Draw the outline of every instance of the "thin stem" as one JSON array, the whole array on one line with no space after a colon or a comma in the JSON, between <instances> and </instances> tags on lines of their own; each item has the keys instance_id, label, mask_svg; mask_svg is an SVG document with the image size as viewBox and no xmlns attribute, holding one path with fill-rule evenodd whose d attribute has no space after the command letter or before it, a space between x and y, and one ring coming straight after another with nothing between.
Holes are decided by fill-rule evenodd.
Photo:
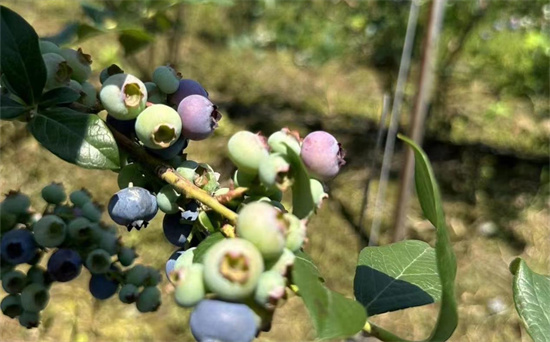
<instances>
[{"instance_id":1,"label":"thin stem","mask_svg":"<svg viewBox=\"0 0 550 342\"><path fill-rule=\"evenodd\" d=\"M151 170L161 179L170 184L177 190L188 198L191 198L201 202L227 219L231 224L236 225L237 214L222 204L208 193L198 187L175 171L174 168L166 164L162 161L148 154L145 150L122 134L110 126L113 135L121 147L128 151L131 155L145 167Z\"/></svg>"},{"instance_id":2,"label":"thin stem","mask_svg":"<svg viewBox=\"0 0 550 342\"><path fill-rule=\"evenodd\" d=\"M378 326L373 323L366 321L365 326L363 328L363 332L369 336L375 337L376 338L382 341L403 341L407 342L408 341Z\"/></svg>"}]
</instances>

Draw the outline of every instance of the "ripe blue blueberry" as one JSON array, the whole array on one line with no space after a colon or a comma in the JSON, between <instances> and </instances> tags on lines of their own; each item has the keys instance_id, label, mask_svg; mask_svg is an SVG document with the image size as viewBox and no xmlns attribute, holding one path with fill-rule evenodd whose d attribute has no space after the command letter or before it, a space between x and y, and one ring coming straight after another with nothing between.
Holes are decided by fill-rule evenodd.
<instances>
[{"instance_id":1,"label":"ripe blue blueberry","mask_svg":"<svg viewBox=\"0 0 550 342\"><path fill-rule=\"evenodd\" d=\"M36 244L32 233L26 229L14 229L2 235L0 247L1 249L2 260L11 264L20 264L29 262L36 255Z\"/></svg>"},{"instance_id":2,"label":"ripe blue blueberry","mask_svg":"<svg viewBox=\"0 0 550 342\"><path fill-rule=\"evenodd\" d=\"M197 201L192 200L185 204L185 205L181 214L181 218L186 221L191 222L193 222L197 220L199 213L199 205Z\"/></svg>"},{"instance_id":3,"label":"ripe blue blueberry","mask_svg":"<svg viewBox=\"0 0 550 342\"><path fill-rule=\"evenodd\" d=\"M316 131L307 135L302 142L301 157L307 169L313 177L322 181L328 180L334 178L338 173L341 167L345 164L344 157L345 153L341 146L335 138L327 132L321 131Z\"/></svg>"},{"instance_id":4,"label":"ripe blue blueberry","mask_svg":"<svg viewBox=\"0 0 550 342\"><path fill-rule=\"evenodd\" d=\"M153 149L162 149L167 148L175 143L180 137L182 129L182 122L177 112L172 108L162 104L155 104L146 108L137 118L135 126L137 138L147 147Z\"/></svg>"},{"instance_id":5,"label":"ripe blue blueberry","mask_svg":"<svg viewBox=\"0 0 550 342\"><path fill-rule=\"evenodd\" d=\"M177 109L182 121L182 134L187 138L191 140L203 140L210 136L218 126L218 122L221 118L221 115L217 109L208 98L200 95L191 95L184 98L179 104Z\"/></svg>"},{"instance_id":6,"label":"ripe blue blueberry","mask_svg":"<svg viewBox=\"0 0 550 342\"><path fill-rule=\"evenodd\" d=\"M216 300L204 299L195 308L190 317L190 324L191 331L196 340L200 342L216 341L231 342L243 342L252 341L256 335L257 329L253 311L247 305L239 303L233 303Z\"/></svg>"},{"instance_id":7,"label":"ripe blue blueberry","mask_svg":"<svg viewBox=\"0 0 550 342\"><path fill-rule=\"evenodd\" d=\"M100 91L99 96L102 104L110 115L119 120L130 120L134 119L145 109L147 100L147 92L145 86L142 81L132 75L126 74L116 74L106 79Z\"/></svg>"},{"instance_id":8,"label":"ripe blue blueberry","mask_svg":"<svg viewBox=\"0 0 550 342\"><path fill-rule=\"evenodd\" d=\"M177 108L180 102L186 97L192 95L200 95L208 98L208 94L201 85L197 82L193 80L187 79L183 79L179 81L178 88L176 92L168 96L167 100L168 104L172 106Z\"/></svg>"},{"instance_id":9,"label":"ripe blue blueberry","mask_svg":"<svg viewBox=\"0 0 550 342\"><path fill-rule=\"evenodd\" d=\"M80 256L76 251L69 249L59 249L50 256L47 264L47 268L48 272L54 280L61 282L66 282L74 279L80 274L82 266L82 260Z\"/></svg>"},{"instance_id":10,"label":"ripe blue blueberry","mask_svg":"<svg viewBox=\"0 0 550 342\"><path fill-rule=\"evenodd\" d=\"M119 283L106 274L93 274L90 279L89 284L89 288L91 295L97 299L103 300L109 298L114 295L118 291Z\"/></svg>"},{"instance_id":11,"label":"ripe blue blueberry","mask_svg":"<svg viewBox=\"0 0 550 342\"><path fill-rule=\"evenodd\" d=\"M110 217L118 224L126 226L130 231L133 227L139 229L145 226L146 227L149 221L154 218L158 210L156 199L157 198L144 188L136 187L119 190L109 201L108 210Z\"/></svg>"},{"instance_id":12,"label":"ripe blue blueberry","mask_svg":"<svg viewBox=\"0 0 550 342\"><path fill-rule=\"evenodd\" d=\"M194 225L183 219L180 212L177 212L173 214L165 214L163 221L163 231L165 236L170 243L176 246L180 247L184 247L191 232Z\"/></svg>"}]
</instances>

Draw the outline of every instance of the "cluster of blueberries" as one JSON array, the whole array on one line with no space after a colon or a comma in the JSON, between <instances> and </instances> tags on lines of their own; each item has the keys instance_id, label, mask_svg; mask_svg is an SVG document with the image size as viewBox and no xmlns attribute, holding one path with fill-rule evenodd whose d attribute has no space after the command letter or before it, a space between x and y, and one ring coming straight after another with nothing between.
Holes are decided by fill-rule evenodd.
<instances>
[{"instance_id":1,"label":"cluster of blueberries","mask_svg":"<svg viewBox=\"0 0 550 342\"><path fill-rule=\"evenodd\" d=\"M94 203L86 190L73 191L69 197L72 204L66 203L67 196L61 184L53 183L42 189L42 197L48 204L43 214L32 213L29 197L19 192L10 192L0 204L1 247L1 275L2 287L9 294L1 301L1 309L4 314L12 318L18 317L21 325L28 328L38 327L40 319L40 313L49 303L49 290L53 282L67 282L73 280L80 274L83 267L91 273L89 288L92 295L98 299L106 299L118 293L121 301L125 303L136 303L137 309L142 312L156 311L160 304L160 292L157 286L161 280L160 273L156 269L138 264L132 266L137 256L134 250L123 245L117 235L117 227L106 225L100 221L102 213L98 205ZM46 268L40 266L41 259L45 254L49 255ZM30 264L25 274L23 264ZM54 249L53 253L48 253L50 249Z\"/></svg>"},{"instance_id":2,"label":"cluster of blueberries","mask_svg":"<svg viewBox=\"0 0 550 342\"><path fill-rule=\"evenodd\" d=\"M216 128L221 116L205 89L196 81L182 78L171 66L159 66L152 73L152 82L143 82L136 77L125 73L115 64L100 73L101 90L89 95L84 105L94 107L99 101L107 113L106 122L111 130L116 130L174 169L183 177L212 196L220 198L237 188L244 191L222 203L239 214L235 226L226 231L227 223L221 215L160 180L145 167L121 150L122 167L118 172L119 191L109 200L108 213L113 221L129 230L142 228L161 211L165 214L162 225L165 238L177 248L166 263L166 274L174 289L175 302L181 306L193 309L190 319L191 332L198 341L240 342L253 340L261 331L269 331L274 310L284 301L295 256L306 241L306 225L311 214L295 216L282 204L283 192L295 185L300 169L305 170L313 202L319 207L326 196L323 182L335 177L344 163L344 153L336 138L324 131L312 132L302 139L297 132L283 129L266 137L259 133L239 131L229 139L227 147L228 156L237 168L229 188L220 188L219 175L209 165L191 160L183 153L190 140L198 141L208 138ZM33 223L23 223L16 212L9 232L2 235L2 261L11 268L5 272L2 265L2 284L9 294L2 303L2 311L12 317L19 316L23 326L37 326L39 312L48 302L48 285L53 281L68 281L78 276L82 264L91 271L90 291L96 298L106 299L118 292L120 300L126 303L136 302L137 308L144 312L156 310L160 303L160 293L156 287L160 280L158 272L140 264L124 271L111 260L115 254L121 266L129 266L135 257L134 250L122 246L111 229L99 223L101 212L84 191L73 192L70 197L73 206L62 204L66 196L59 185L53 184L44 189L43 197L56 208ZM48 73L47 87L53 88L86 81L91 59L80 50L68 53L51 43L40 42ZM50 258L47 271L35 266L25 275L10 265L35 262L37 252L47 248L59 248ZM2 204L2 230L14 207L28 209L28 205L14 205L6 203L22 203L21 194L10 194ZM208 249L197 254L199 243L220 230L225 238L210 241ZM27 224L24 228L12 229L19 223Z\"/></svg>"}]
</instances>

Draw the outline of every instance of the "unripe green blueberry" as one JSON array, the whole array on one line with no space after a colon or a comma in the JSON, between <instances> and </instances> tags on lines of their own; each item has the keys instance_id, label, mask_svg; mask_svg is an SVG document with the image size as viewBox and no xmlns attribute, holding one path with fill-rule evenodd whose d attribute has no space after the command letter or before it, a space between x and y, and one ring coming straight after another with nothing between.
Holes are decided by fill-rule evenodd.
<instances>
[{"instance_id":1,"label":"unripe green blueberry","mask_svg":"<svg viewBox=\"0 0 550 342\"><path fill-rule=\"evenodd\" d=\"M38 221L33 225L33 229L35 241L39 244L44 247L51 248L59 246L64 242L67 232L67 228L65 222L59 217L55 215L45 215Z\"/></svg>"},{"instance_id":2,"label":"unripe green blueberry","mask_svg":"<svg viewBox=\"0 0 550 342\"><path fill-rule=\"evenodd\" d=\"M39 40L39 46L41 54L52 53L60 54L61 53L61 49L59 46L52 42L45 40Z\"/></svg>"},{"instance_id":3,"label":"unripe green blueberry","mask_svg":"<svg viewBox=\"0 0 550 342\"><path fill-rule=\"evenodd\" d=\"M120 67L115 64L111 64L110 66L103 69L100 73L100 83L103 84L109 77L114 75L117 74L123 74L124 72Z\"/></svg>"},{"instance_id":4,"label":"unripe green blueberry","mask_svg":"<svg viewBox=\"0 0 550 342\"><path fill-rule=\"evenodd\" d=\"M2 203L2 210L13 214L18 215L28 214L30 206L30 198L26 195L22 193L15 191L10 191Z\"/></svg>"},{"instance_id":5,"label":"unripe green blueberry","mask_svg":"<svg viewBox=\"0 0 550 342\"><path fill-rule=\"evenodd\" d=\"M139 288L133 284L126 284L121 287L121 288L119 292L119 298L121 302L128 304L134 303L137 299L139 295Z\"/></svg>"},{"instance_id":6,"label":"unripe green blueberry","mask_svg":"<svg viewBox=\"0 0 550 342\"><path fill-rule=\"evenodd\" d=\"M221 298L228 300L240 300L252 294L257 284L258 279L264 268L262 257L258 250L253 244L246 240L238 238L225 239L211 246L204 256L204 278L207 288L216 294Z\"/></svg>"},{"instance_id":7,"label":"unripe green blueberry","mask_svg":"<svg viewBox=\"0 0 550 342\"><path fill-rule=\"evenodd\" d=\"M188 249L179 256L176 260L173 270L177 271L182 268L191 266L193 263L194 254L197 247L193 247Z\"/></svg>"},{"instance_id":8,"label":"unripe green blueberry","mask_svg":"<svg viewBox=\"0 0 550 342\"><path fill-rule=\"evenodd\" d=\"M19 294L13 295L15 294L11 294L9 295L4 297L1 302L0 305L2 313L7 316L11 318L15 318L21 314L23 310L21 304L21 299Z\"/></svg>"},{"instance_id":9,"label":"unripe green blueberry","mask_svg":"<svg viewBox=\"0 0 550 342\"><path fill-rule=\"evenodd\" d=\"M136 133L139 140L147 147L154 149L160 149L168 147L177 141L181 134L182 125L181 120L177 112L171 107L161 104L154 104L143 111L137 118L135 125Z\"/></svg>"},{"instance_id":10,"label":"unripe green blueberry","mask_svg":"<svg viewBox=\"0 0 550 342\"><path fill-rule=\"evenodd\" d=\"M134 261L137 256L136 251L132 248L126 247L122 247L118 253L118 258L121 265L126 267L131 265Z\"/></svg>"},{"instance_id":11,"label":"unripe green blueberry","mask_svg":"<svg viewBox=\"0 0 550 342\"><path fill-rule=\"evenodd\" d=\"M12 294L16 294L21 292L25 286L25 274L18 270L9 271L2 275L1 279L2 283L2 288L8 293Z\"/></svg>"},{"instance_id":12,"label":"unripe green blueberry","mask_svg":"<svg viewBox=\"0 0 550 342\"><path fill-rule=\"evenodd\" d=\"M84 217L78 217L69 222L67 229L69 237L73 240L79 242L86 241L92 239L94 235L94 232L91 221Z\"/></svg>"},{"instance_id":13,"label":"unripe green blueberry","mask_svg":"<svg viewBox=\"0 0 550 342\"><path fill-rule=\"evenodd\" d=\"M26 278L26 282L27 284L32 283L36 283L46 287L49 287L53 281L53 280L48 273L46 269L40 266L36 265L34 265L27 271Z\"/></svg>"},{"instance_id":14,"label":"unripe green blueberry","mask_svg":"<svg viewBox=\"0 0 550 342\"><path fill-rule=\"evenodd\" d=\"M279 153L271 153L268 157L263 159L260 164L258 173L260 180L263 184L269 188L277 185L282 188L285 188L289 182L287 178L287 175L290 169L290 165L284 155Z\"/></svg>"},{"instance_id":15,"label":"unripe green blueberry","mask_svg":"<svg viewBox=\"0 0 550 342\"><path fill-rule=\"evenodd\" d=\"M161 303L161 294L158 288L154 286L148 286L150 287L145 287L138 297L136 302L136 306L139 311L143 313L148 312L153 312L157 310Z\"/></svg>"},{"instance_id":16,"label":"unripe green blueberry","mask_svg":"<svg viewBox=\"0 0 550 342\"><path fill-rule=\"evenodd\" d=\"M84 54L81 48L79 48L76 50L68 48L63 48L60 53L66 60L68 64L72 70L71 78L81 83L87 80L90 76L92 72L91 67L92 61L90 55Z\"/></svg>"},{"instance_id":17,"label":"unripe green blueberry","mask_svg":"<svg viewBox=\"0 0 550 342\"><path fill-rule=\"evenodd\" d=\"M328 194L325 192L323 184L319 181L311 177L310 182L310 187L312 195L313 200L318 209L319 208L320 208L324 199L328 198Z\"/></svg>"},{"instance_id":18,"label":"unripe green blueberry","mask_svg":"<svg viewBox=\"0 0 550 342\"><path fill-rule=\"evenodd\" d=\"M69 197L71 202L77 207L83 207L87 202L91 201L91 194L85 189L80 189L82 190L73 191L70 195Z\"/></svg>"},{"instance_id":19,"label":"unripe green blueberry","mask_svg":"<svg viewBox=\"0 0 550 342\"><path fill-rule=\"evenodd\" d=\"M143 82L133 75L125 74L116 74L105 80L100 91L99 97L102 104L109 114L111 116L119 120L130 120L134 119L145 109L147 100L147 91Z\"/></svg>"},{"instance_id":20,"label":"unripe green blueberry","mask_svg":"<svg viewBox=\"0 0 550 342\"><path fill-rule=\"evenodd\" d=\"M55 88L64 86L68 86L71 78L72 70L65 59L61 55L54 53L47 53L42 55L43 60L46 67L47 74L47 78L44 90L50 90Z\"/></svg>"},{"instance_id":21,"label":"unripe green blueberry","mask_svg":"<svg viewBox=\"0 0 550 342\"><path fill-rule=\"evenodd\" d=\"M163 93L168 94L172 94L177 91L179 86L179 82L182 76L176 72L172 67L168 66L158 66L154 71L152 75L152 79L153 81Z\"/></svg>"},{"instance_id":22,"label":"unripe green blueberry","mask_svg":"<svg viewBox=\"0 0 550 342\"><path fill-rule=\"evenodd\" d=\"M257 175L261 161L269 155L265 138L257 134L246 131L240 131L233 135L228 142L228 156L237 167L244 172L251 175Z\"/></svg>"},{"instance_id":23,"label":"unripe green blueberry","mask_svg":"<svg viewBox=\"0 0 550 342\"><path fill-rule=\"evenodd\" d=\"M153 104L165 104L166 102L166 94L162 92L156 84L152 82L146 82L144 83L145 85L147 90L148 98L148 102L152 103Z\"/></svg>"},{"instance_id":24,"label":"unripe green blueberry","mask_svg":"<svg viewBox=\"0 0 550 342\"><path fill-rule=\"evenodd\" d=\"M111 234L107 232L104 232L101 236L99 243L99 247L104 250L111 255L116 255L121 245L119 238L115 235Z\"/></svg>"},{"instance_id":25,"label":"unripe green blueberry","mask_svg":"<svg viewBox=\"0 0 550 342\"><path fill-rule=\"evenodd\" d=\"M158 207L160 210L167 214L171 214L175 213L179 211L179 207L177 203L176 203L180 196L180 194L176 191L172 185L168 184L162 187L156 196Z\"/></svg>"},{"instance_id":26,"label":"unripe green blueberry","mask_svg":"<svg viewBox=\"0 0 550 342\"><path fill-rule=\"evenodd\" d=\"M42 285L36 283L32 283L24 288L21 294L21 303L24 311L29 311L38 312L44 309L47 305L49 301L49 293L47 289Z\"/></svg>"},{"instance_id":27,"label":"unripe green blueberry","mask_svg":"<svg viewBox=\"0 0 550 342\"><path fill-rule=\"evenodd\" d=\"M196 173L197 168L200 167L198 163L192 160L186 160L179 164L179 165L176 170L179 174L180 174L186 179L192 182L194 182L195 178L199 176Z\"/></svg>"},{"instance_id":28,"label":"unripe green blueberry","mask_svg":"<svg viewBox=\"0 0 550 342\"><path fill-rule=\"evenodd\" d=\"M274 270L263 272L260 277L254 294L254 298L257 304L267 309L274 310L276 307L277 303L285 294L285 290L286 282L284 277L278 272Z\"/></svg>"},{"instance_id":29,"label":"unripe green blueberry","mask_svg":"<svg viewBox=\"0 0 550 342\"><path fill-rule=\"evenodd\" d=\"M295 254L287 248L285 248L282 254L276 261L272 261L266 264L266 269L271 270L275 270L283 276L287 276L289 274L289 270L294 263L295 258Z\"/></svg>"},{"instance_id":30,"label":"unripe green blueberry","mask_svg":"<svg viewBox=\"0 0 550 342\"><path fill-rule=\"evenodd\" d=\"M86 81L81 83L82 89L82 93L83 93L79 100L79 102L88 107L94 107L97 103L97 91L95 87L90 83Z\"/></svg>"},{"instance_id":31,"label":"unripe green blueberry","mask_svg":"<svg viewBox=\"0 0 550 342\"><path fill-rule=\"evenodd\" d=\"M0 203L0 228L2 233L4 233L14 228L17 223L17 215L14 214L7 211L2 208L2 203Z\"/></svg>"},{"instance_id":32,"label":"unripe green blueberry","mask_svg":"<svg viewBox=\"0 0 550 342\"><path fill-rule=\"evenodd\" d=\"M90 271L91 273L96 274L102 274L107 272L110 268L112 263L110 254L106 250L100 249L96 249L89 253L86 259L86 266Z\"/></svg>"},{"instance_id":33,"label":"unripe green blueberry","mask_svg":"<svg viewBox=\"0 0 550 342\"><path fill-rule=\"evenodd\" d=\"M39 312L29 311L23 311L19 316L18 320L19 320L20 325L28 329L34 328L39 326L40 320L40 314Z\"/></svg>"},{"instance_id":34,"label":"unripe green blueberry","mask_svg":"<svg viewBox=\"0 0 550 342\"><path fill-rule=\"evenodd\" d=\"M69 83L68 87L72 89L78 93L81 94L81 98L82 96L83 89L82 86L78 81L71 79Z\"/></svg>"},{"instance_id":35,"label":"unripe green blueberry","mask_svg":"<svg viewBox=\"0 0 550 342\"><path fill-rule=\"evenodd\" d=\"M255 245L266 260L275 259L281 255L285 246L286 241L285 236L289 225L282 212L271 205L264 202L252 202L241 209L238 216L236 227L236 235L249 241Z\"/></svg>"},{"instance_id":36,"label":"unripe green blueberry","mask_svg":"<svg viewBox=\"0 0 550 342\"><path fill-rule=\"evenodd\" d=\"M294 252L298 251L304 243L306 239L306 227L305 222L301 220L297 217L289 213L285 213L283 216L289 224L287 229L286 242L285 247Z\"/></svg>"},{"instance_id":37,"label":"unripe green blueberry","mask_svg":"<svg viewBox=\"0 0 550 342\"><path fill-rule=\"evenodd\" d=\"M41 194L44 200L49 203L52 204L59 204L65 201L67 198L63 185L59 183L50 183L52 184L48 185L42 189Z\"/></svg>"},{"instance_id":38,"label":"unripe green blueberry","mask_svg":"<svg viewBox=\"0 0 550 342\"><path fill-rule=\"evenodd\" d=\"M94 203L90 201L82 206L82 216L88 219L92 222L99 222L101 219L102 212L100 208Z\"/></svg>"},{"instance_id":39,"label":"unripe green blueberry","mask_svg":"<svg viewBox=\"0 0 550 342\"><path fill-rule=\"evenodd\" d=\"M127 271L125 278L126 279L126 283L135 285L136 286L143 286L144 283L147 279L149 275L149 271L148 268L143 265L139 264L134 266L134 267Z\"/></svg>"},{"instance_id":40,"label":"unripe green blueberry","mask_svg":"<svg viewBox=\"0 0 550 342\"><path fill-rule=\"evenodd\" d=\"M272 151L280 153L286 156L287 152L287 146L291 148L297 155L300 155L301 146L299 134L286 128L281 130L274 133L268 138L267 142Z\"/></svg>"},{"instance_id":41,"label":"unripe green blueberry","mask_svg":"<svg viewBox=\"0 0 550 342\"><path fill-rule=\"evenodd\" d=\"M190 307L194 306L205 297L206 292L205 289L203 277L204 271L204 266L201 264L193 264L189 266L181 268L176 272L177 275L175 283L175 299L177 304L183 307Z\"/></svg>"}]
</instances>

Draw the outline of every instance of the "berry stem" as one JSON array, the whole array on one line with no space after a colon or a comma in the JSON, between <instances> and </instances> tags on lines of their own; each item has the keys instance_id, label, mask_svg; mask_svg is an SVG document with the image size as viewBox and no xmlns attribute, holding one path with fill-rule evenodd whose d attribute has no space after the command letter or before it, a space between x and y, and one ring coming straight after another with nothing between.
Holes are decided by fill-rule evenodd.
<instances>
[{"instance_id":1,"label":"berry stem","mask_svg":"<svg viewBox=\"0 0 550 342\"><path fill-rule=\"evenodd\" d=\"M410 342L407 340L403 339L384 329L368 321L364 325L363 329L363 333L369 336L375 337L376 338L382 341L399 341Z\"/></svg>"},{"instance_id":2,"label":"berry stem","mask_svg":"<svg viewBox=\"0 0 550 342\"><path fill-rule=\"evenodd\" d=\"M231 224L235 225L238 215L233 211L226 207L215 198L203 190L199 188L179 174L175 169L149 154L141 147L135 143L106 123L109 127L115 139L122 148L126 150L138 161L145 167L151 170L161 179L170 184L177 190L188 198L194 199L209 207L220 214L228 220Z\"/></svg>"},{"instance_id":3,"label":"berry stem","mask_svg":"<svg viewBox=\"0 0 550 342\"><path fill-rule=\"evenodd\" d=\"M239 187L229 191L228 193L221 195L219 195L215 197L220 203L225 204L226 204L233 200L244 196L248 188L244 187Z\"/></svg>"}]
</instances>

